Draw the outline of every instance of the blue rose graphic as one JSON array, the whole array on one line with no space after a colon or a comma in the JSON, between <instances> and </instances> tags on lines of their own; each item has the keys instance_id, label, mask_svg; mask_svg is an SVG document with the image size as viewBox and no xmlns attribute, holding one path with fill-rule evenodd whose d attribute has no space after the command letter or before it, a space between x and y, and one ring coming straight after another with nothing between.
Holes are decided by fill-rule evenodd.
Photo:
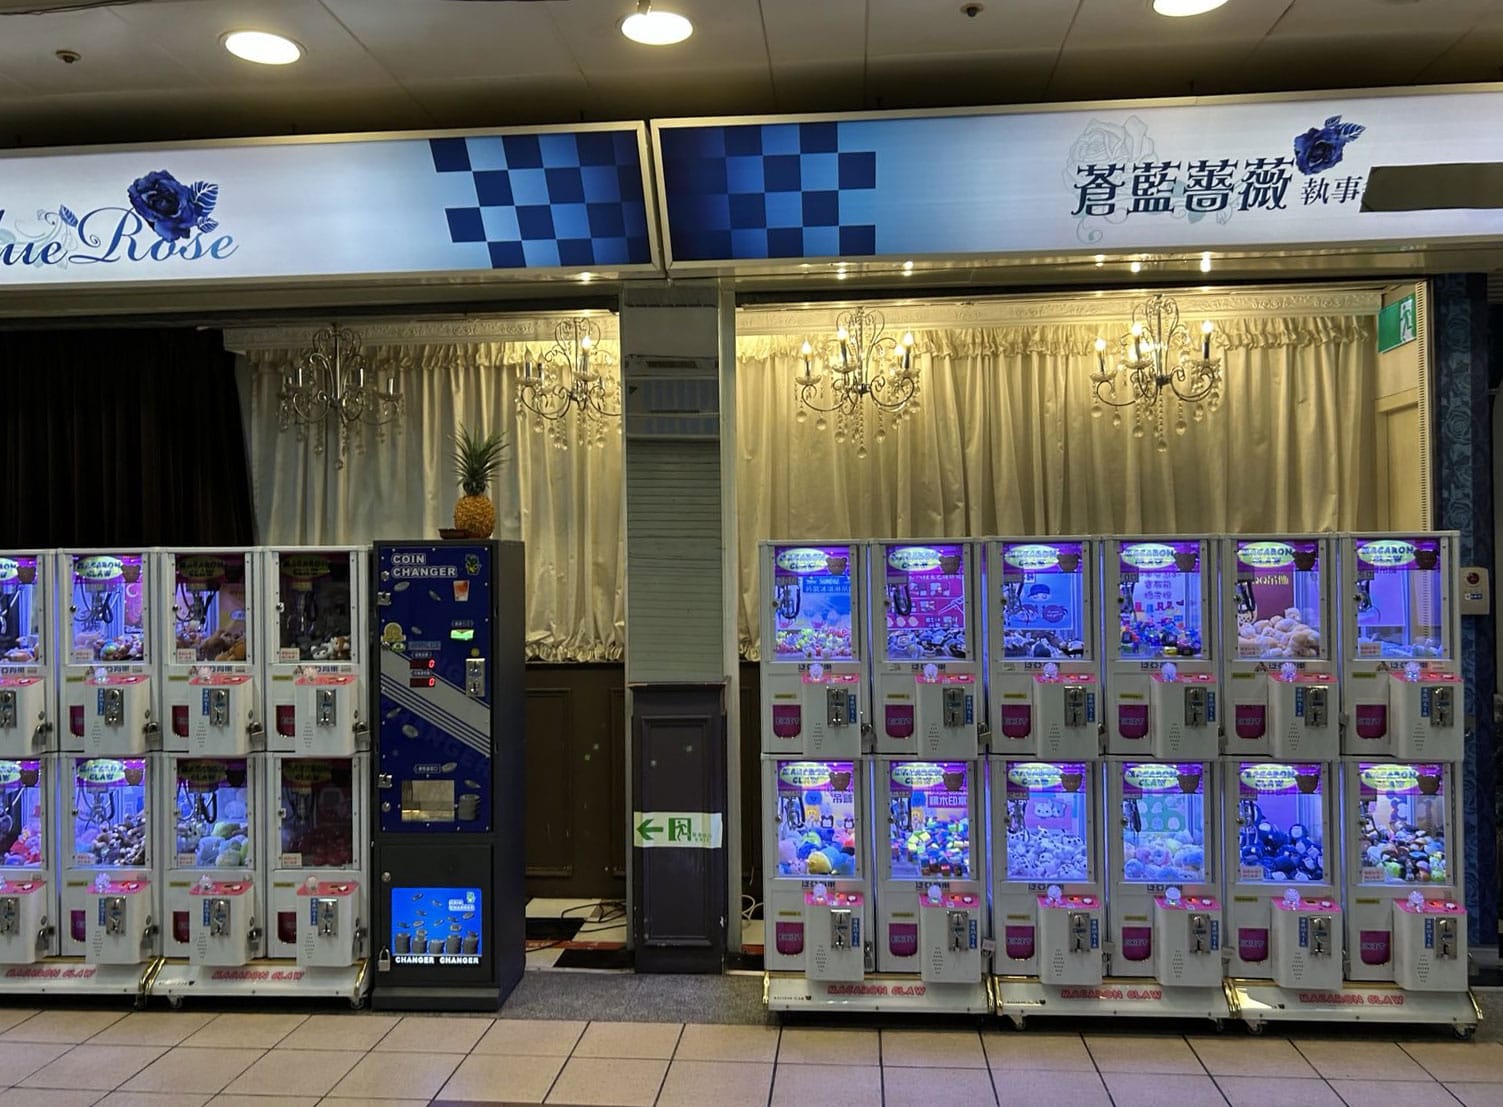
<instances>
[{"instance_id":1,"label":"blue rose graphic","mask_svg":"<svg viewBox=\"0 0 1503 1107\"><path fill-rule=\"evenodd\" d=\"M1314 175L1333 167L1342 160L1345 145L1357 139L1366 129L1363 125L1343 123L1340 116L1334 116L1327 119L1321 128L1312 128L1293 139L1296 166L1303 174Z\"/></svg>"},{"instance_id":2,"label":"blue rose graphic","mask_svg":"<svg viewBox=\"0 0 1503 1107\"><path fill-rule=\"evenodd\" d=\"M128 197L133 208L164 241L190 238L194 229L207 233L218 226L210 216L217 202L218 188L216 184L199 181L190 186L183 184L167 171L153 171L134 181L128 189Z\"/></svg>"}]
</instances>

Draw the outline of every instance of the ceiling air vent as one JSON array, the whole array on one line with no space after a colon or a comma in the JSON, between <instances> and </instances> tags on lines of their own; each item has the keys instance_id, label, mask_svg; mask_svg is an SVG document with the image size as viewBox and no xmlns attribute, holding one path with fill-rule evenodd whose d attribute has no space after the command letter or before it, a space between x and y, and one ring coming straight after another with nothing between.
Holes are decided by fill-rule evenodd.
<instances>
[{"instance_id":1,"label":"ceiling air vent","mask_svg":"<svg viewBox=\"0 0 1503 1107\"><path fill-rule=\"evenodd\" d=\"M643 355L628 356L623 377L624 405L624 433L628 438L640 440L705 440L718 438L720 421L718 363L716 359Z\"/></svg>"}]
</instances>

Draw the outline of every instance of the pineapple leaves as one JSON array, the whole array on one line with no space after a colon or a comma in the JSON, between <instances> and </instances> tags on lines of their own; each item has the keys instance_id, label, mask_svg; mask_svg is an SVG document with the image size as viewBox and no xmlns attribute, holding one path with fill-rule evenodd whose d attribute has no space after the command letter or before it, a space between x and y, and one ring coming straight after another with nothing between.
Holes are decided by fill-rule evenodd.
<instances>
[{"instance_id":1,"label":"pineapple leaves","mask_svg":"<svg viewBox=\"0 0 1503 1107\"><path fill-rule=\"evenodd\" d=\"M504 430L481 436L460 424L459 433L453 439L455 445L453 456L458 480L466 495L482 495L507 455L507 439Z\"/></svg>"}]
</instances>

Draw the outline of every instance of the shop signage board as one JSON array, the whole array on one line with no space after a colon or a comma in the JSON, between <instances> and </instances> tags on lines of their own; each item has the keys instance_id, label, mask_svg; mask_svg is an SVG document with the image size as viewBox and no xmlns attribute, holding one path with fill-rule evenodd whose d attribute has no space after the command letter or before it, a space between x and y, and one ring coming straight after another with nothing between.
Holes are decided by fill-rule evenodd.
<instances>
[{"instance_id":1,"label":"shop signage board","mask_svg":"<svg viewBox=\"0 0 1503 1107\"><path fill-rule=\"evenodd\" d=\"M1417 310L1415 293L1410 293L1401 299L1380 309L1378 320L1378 352L1386 352L1416 340L1417 335Z\"/></svg>"},{"instance_id":2,"label":"shop signage board","mask_svg":"<svg viewBox=\"0 0 1503 1107\"><path fill-rule=\"evenodd\" d=\"M672 120L652 124L671 266L794 258L968 256L1253 249L1276 246L1427 242L1488 237L1503 233L1503 210L1362 211L1363 191L1374 166L1503 162L1503 91L1469 89L1399 95L1354 93L1309 100L1279 98L907 115L827 116L758 120Z\"/></svg>"},{"instance_id":3,"label":"shop signage board","mask_svg":"<svg viewBox=\"0 0 1503 1107\"><path fill-rule=\"evenodd\" d=\"M646 133L644 124L630 123L562 129L505 130L488 133L272 140L173 147L139 147L0 155L0 287L43 287L89 283L256 279L329 279L413 274L657 268L644 172Z\"/></svg>"}]
</instances>

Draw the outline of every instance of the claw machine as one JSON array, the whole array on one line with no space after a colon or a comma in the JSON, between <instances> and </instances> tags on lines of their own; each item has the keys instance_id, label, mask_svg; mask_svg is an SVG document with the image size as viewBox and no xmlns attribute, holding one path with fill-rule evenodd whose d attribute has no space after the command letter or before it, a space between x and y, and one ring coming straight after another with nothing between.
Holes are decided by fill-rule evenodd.
<instances>
[{"instance_id":1,"label":"claw machine","mask_svg":"<svg viewBox=\"0 0 1503 1107\"><path fill-rule=\"evenodd\" d=\"M63 640L60 651L63 725L59 744L63 750L105 755L140 755L161 745L153 682L154 643L150 641L152 569L154 554L142 552L111 553L64 551L59 554L56 571Z\"/></svg>"},{"instance_id":2,"label":"claw machine","mask_svg":"<svg viewBox=\"0 0 1503 1107\"><path fill-rule=\"evenodd\" d=\"M1458 670L1460 619L1455 588L1458 577L1455 532L1437 532L1419 535L1359 535L1342 538L1343 579L1347 589L1342 607L1344 698L1349 716L1342 753L1354 757L1450 762L1461 761L1463 745L1464 688Z\"/></svg>"},{"instance_id":3,"label":"claw machine","mask_svg":"<svg viewBox=\"0 0 1503 1107\"><path fill-rule=\"evenodd\" d=\"M56 749L52 644L50 640L52 625L51 555L35 552L0 552L0 757L33 757Z\"/></svg>"},{"instance_id":4,"label":"claw machine","mask_svg":"<svg viewBox=\"0 0 1503 1107\"><path fill-rule=\"evenodd\" d=\"M967 542L874 542L866 549L869 595L866 609L873 614L873 684L875 751L880 755L969 760L976 757L982 700L979 616L975 601L977 547ZM876 611L883 611L882 632L876 631Z\"/></svg>"},{"instance_id":5,"label":"claw machine","mask_svg":"<svg viewBox=\"0 0 1503 1107\"><path fill-rule=\"evenodd\" d=\"M1156 762L1113 759L1104 766L1108 779L1108 973L1115 978L1147 978L1147 984L1130 980L1103 988L1098 1012L1225 1019L1230 1012L1223 984L1223 919L1220 885L1214 761Z\"/></svg>"},{"instance_id":6,"label":"claw machine","mask_svg":"<svg viewBox=\"0 0 1503 1107\"><path fill-rule=\"evenodd\" d=\"M1211 538L1106 539L1103 545L1103 595L1117 599L1119 619L1106 619L1107 751L1109 755L1172 761L1206 760L1220 755L1220 686L1216 661L1213 613L1217 587L1216 544Z\"/></svg>"},{"instance_id":7,"label":"claw machine","mask_svg":"<svg viewBox=\"0 0 1503 1107\"><path fill-rule=\"evenodd\" d=\"M268 645L266 795L261 848L267 860L267 958L295 962L300 995L338 995L358 1004L364 997L370 948L370 747L365 670L370 642L368 548L276 548L263 553L263 588L269 602L262 623Z\"/></svg>"},{"instance_id":8,"label":"claw machine","mask_svg":"<svg viewBox=\"0 0 1503 1107\"><path fill-rule=\"evenodd\" d=\"M1097 1013L1104 977L1104 944L1107 934L1100 860L1101 765L1097 762L1058 762L1010 759L993 755L991 765L992 899L997 1012L1021 1028L1028 1014L1044 1012L1052 1014Z\"/></svg>"},{"instance_id":9,"label":"claw machine","mask_svg":"<svg viewBox=\"0 0 1503 1107\"><path fill-rule=\"evenodd\" d=\"M1335 1004L1328 1013L1312 1002L1315 997L1339 992L1342 986L1345 919L1342 904L1340 836L1335 833L1335 816L1340 794L1335 762L1287 762L1241 758L1227 760L1224 773L1223 828L1228 973L1238 1012L1254 1027L1277 1019L1350 1018Z\"/></svg>"},{"instance_id":10,"label":"claw machine","mask_svg":"<svg viewBox=\"0 0 1503 1107\"><path fill-rule=\"evenodd\" d=\"M372 869L375 964L371 997L372 1006L390 1009L496 1010L521 978L524 963L523 622L523 550L521 542L461 541L447 542L378 542L374 549L372 622L376 716Z\"/></svg>"},{"instance_id":11,"label":"claw machine","mask_svg":"<svg viewBox=\"0 0 1503 1107\"><path fill-rule=\"evenodd\" d=\"M1099 673L1099 633L1096 627L1097 543L1085 538L986 539L984 580L989 747L993 757L1078 760L1099 758L1101 752L1102 689Z\"/></svg>"},{"instance_id":12,"label":"claw machine","mask_svg":"<svg viewBox=\"0 0 1503 1107\"><path fill-rule=\"evenodd\" d=\"M869 717L862 544L836 541L762 542L759 548L762 606L761 727L766 995L773 1010L844 1007L865 1002L868 974L875 970L868 819L871 761L864 753L863 732Z\"/></svg>"},{"instance_id":13,"label":"claw machine","mask_svg":"<svg viewBox=\"0 0 1503 1107\"><path fill-rule=\"evenodd\" d=\"M1336 665L1333 593L1336 581L1334 539L1315 536L1241 537L1226 537L1222 545L1222 655L1225 674L1226 721L1225 754L1230 758L1265 757L1306 762L1334 762L1340 751L1340 685Z\"/></svg>"}]
</instances>

